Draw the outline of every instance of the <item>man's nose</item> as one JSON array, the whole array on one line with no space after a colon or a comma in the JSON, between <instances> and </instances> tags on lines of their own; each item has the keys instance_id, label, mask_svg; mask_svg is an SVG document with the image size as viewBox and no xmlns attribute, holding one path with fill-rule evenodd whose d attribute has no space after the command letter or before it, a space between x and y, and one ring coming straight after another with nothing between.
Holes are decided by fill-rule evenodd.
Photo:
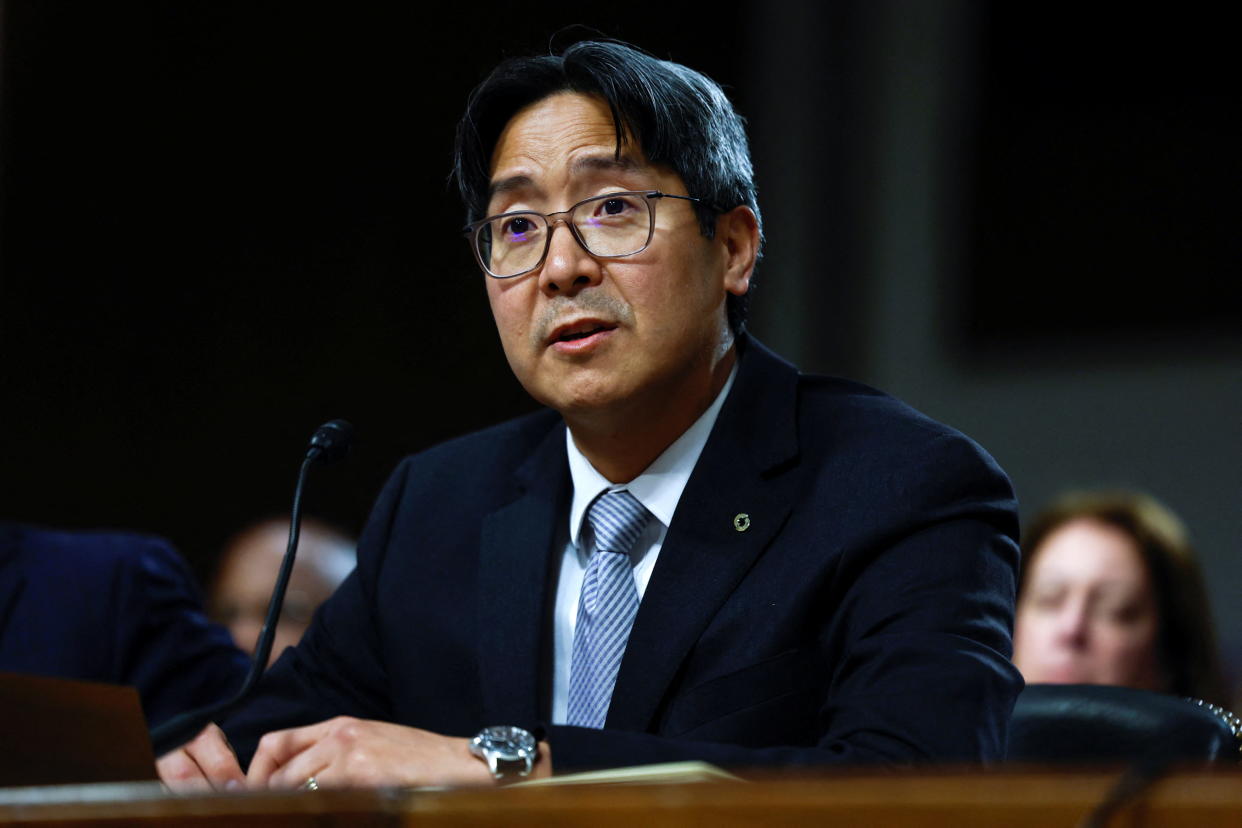
<instances>
[{"instance_id":1,"label":"man's nose","mask_svg":"<svg viewBox=\"0 0 1242 828\"><path fill-rule=\"evenodd\" d=\"M573 295L584 288L598 284L602 277L602 269L598 260L581 245L566 222L558 220L549 227L549 245L546 257L539 276L540 289L547 295Z\"/></svg>"}]
</instances>

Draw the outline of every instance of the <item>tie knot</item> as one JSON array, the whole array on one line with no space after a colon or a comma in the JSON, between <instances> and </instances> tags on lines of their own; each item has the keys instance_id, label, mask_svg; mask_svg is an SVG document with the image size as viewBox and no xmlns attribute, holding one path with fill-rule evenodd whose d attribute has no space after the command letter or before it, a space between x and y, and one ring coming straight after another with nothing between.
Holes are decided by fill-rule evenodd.
<instances>
[{"instance_id":1,"label":"tie knot","mask_svg":"<svg viewBox=\"0 0 1242 828\"><path fill-rule=\"evenodd\" d=\"M605 492L592 503L587 515L595 534L595 542L598 550L623 554L628 554L652 515L626 490Z\"/></svg>"}]
</instances>

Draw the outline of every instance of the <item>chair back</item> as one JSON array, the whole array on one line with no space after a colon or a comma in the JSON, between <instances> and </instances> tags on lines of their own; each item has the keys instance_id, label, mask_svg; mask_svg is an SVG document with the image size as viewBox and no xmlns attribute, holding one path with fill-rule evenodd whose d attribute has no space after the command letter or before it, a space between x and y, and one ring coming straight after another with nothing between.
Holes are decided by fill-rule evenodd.
<instances>
[{"instance_id":1,"label":"chair back","mask_svg":"<svg viewBox=\"0 0 1242 828\"><path fill-rule=\"evenodd\" d=\"M1036 684L1027 686L1019 696L1011 718L1008 757L1010 761L1037 763L1130 763L1140 760L1238 763L1240 756L1242 722L1231 713L1205 703L1148 691L1109 686Z\"/></svg>"}]
</instances>

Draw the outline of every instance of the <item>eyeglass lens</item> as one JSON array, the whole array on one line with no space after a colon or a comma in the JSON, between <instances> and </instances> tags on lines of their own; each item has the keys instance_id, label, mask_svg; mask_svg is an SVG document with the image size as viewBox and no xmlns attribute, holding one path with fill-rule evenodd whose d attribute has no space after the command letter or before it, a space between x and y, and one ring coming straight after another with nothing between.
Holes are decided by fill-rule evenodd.
<instances>
[{"instance_id":1,"label":"eyeglass lens","mask_svg":"<svg viewBox=\"0 0 1242 828\"><path fill-rule=\"evenodd\" d=\"M636 253L648 243L652 224L649 199L643 194L608 194L581 202L568 211L577 237L590 254L603 257L618 257ZM533 212L518 212L500 216L482 226L476 237L480 258L492 274L502 277L521 274L538 266L548 244L549 224L546 216Z\"/></svg>"}]
</instances>

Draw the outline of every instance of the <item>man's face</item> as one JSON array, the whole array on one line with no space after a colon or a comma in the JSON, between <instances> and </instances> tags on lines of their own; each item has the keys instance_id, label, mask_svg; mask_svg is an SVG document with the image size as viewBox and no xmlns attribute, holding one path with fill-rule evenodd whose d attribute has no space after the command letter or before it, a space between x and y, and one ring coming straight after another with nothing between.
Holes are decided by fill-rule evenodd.
<instances>
[{"instance_id":1,"label":"man's face","mask_svg":"<svg viewBox=\"0 0 1242 828\"><path fill-rule=\"evenodd\" d=\"M656 201L655 232L646 251L623 258L597 258L584 251L565 224L554 224L545 263L531 273L505 280L487 278L488 296L507 358L519 381L536 399L570 417L602 413L658 413L665 405L689 395L710 401L712 371L731 343L724 310L727 291L745 292L746 282L727 271L725 244L703 237L691 203L677 198ZM607 104L597 98L569 92L552 95L521 110L505 127L493 152L489 216L523 209L553 214L584 199L610 192L652 190L688 196L680 177L666 168L650 165L631 142L617 161L615 127Z\"/></svg>"}]
</instances>

